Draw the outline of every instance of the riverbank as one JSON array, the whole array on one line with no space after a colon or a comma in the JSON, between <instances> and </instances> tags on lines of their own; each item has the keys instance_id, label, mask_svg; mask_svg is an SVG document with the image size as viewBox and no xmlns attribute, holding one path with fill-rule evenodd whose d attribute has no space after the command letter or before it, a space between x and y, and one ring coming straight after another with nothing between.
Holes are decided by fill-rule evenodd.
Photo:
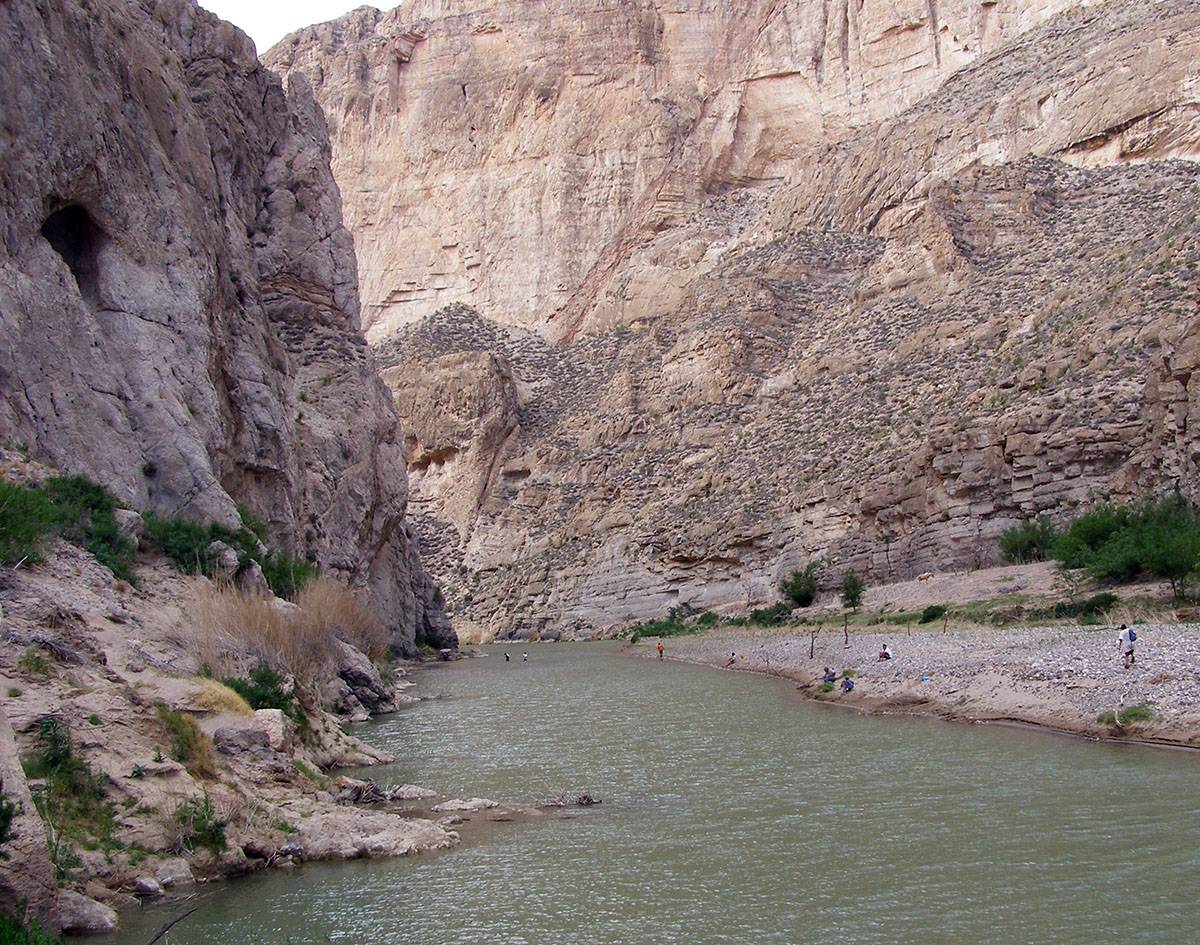
<instances>
[{"instance_id":1,"label":"riverbank","mask_svg":"<svg viewBox=\"0 0 1200 945\"><path fill-rule=\"evenodd\" d=\"M793 680L804 697L876 714L922 715L969 723L1020 723L1079 736L1200 749L1200 624L1146 624L1137 626L1136 663L1129 669L1123 668L1114 628L1065 626L1017 628L923 629L917 627L884 633L852 632L846 637L840 627L816 632L804 626L779 629L724 628L664 641L666 658L747 672L764 673ZM657 640L645 637L633 650L641 655L655 657ZM827 692L821 678L826 666L838 673L838 685ZM1102 716L1144 706L1121 725ZM843 693L839 682L849 670L855 689ZM890 646L892 660L877 659L883 644Z\"/></svg>"}]
</instances>

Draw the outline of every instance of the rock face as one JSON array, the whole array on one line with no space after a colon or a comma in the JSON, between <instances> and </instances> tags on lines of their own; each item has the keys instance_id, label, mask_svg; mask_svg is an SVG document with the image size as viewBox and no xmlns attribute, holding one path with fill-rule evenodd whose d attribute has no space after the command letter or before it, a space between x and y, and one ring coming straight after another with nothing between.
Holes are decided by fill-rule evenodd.
<instances>
[{"instance_id":1,"label":"rock face","mask_svg":"<svg viewBox=\"0 0 1200 945\"><path fill-rule=\"evenodd\" d=\"M1160 0L1052 3L795 2L765 5L517 4L407 5L387 15L365 10L294 35L267 55L274 68L309 80L329 119L336 174L363 262L368 333L401 413L418 531L448 592L458 629L475 637L584 633L685 605L733 612L771 602L788 571L821 557L828 588L851 566L875 582L991 562L1002 529L1044 511L1061 520L1100 495L1128 498L1175 486L1200 497L1192 430L1200 333L1195 232L1200 210L1199 8Z\"/></svg>"},{"instance_id":2,"label":"rock face","mask_svg":"<svg viewBox=\"0 0 1200 945\"><path fill-rule=\"evenodd\" d=\"M711 195L733 187L783 180L798 155L903 111L959 69L1080 0L753 0L747 3L695 0L664 4L648 0L536 0L529 2L414 0L386 14L367 8L291 35L263 56L272 70L306 77L330 124L334 163L359 257L366 326L372 343L452 302L470 304L504 324L532 328L557 341L652 313L675 298L679 285L658 276L659 268L697 265L712 246L674 231Z\"/></svg>"},{"instance_id":3,"label":"rock face","mask_svg":"<svg viewBox=\"0 0 1200 945\"><path fill-rule=\"evenodd\" d=\"M325 123L303 80L293 81L286 95L277 77L258 65L250 39L187 0L38 5L20 0L0 6L1 99L6 102L0 146L0 434L71 473L83 473L105 484L134 507L237 523L240 506L269 523L276 542L369 593L405 649L416 633L446 643L449 633L403 517L407 491L394 414L360 331L355 258L332 177Z\"/></svg>"}]
</instances>

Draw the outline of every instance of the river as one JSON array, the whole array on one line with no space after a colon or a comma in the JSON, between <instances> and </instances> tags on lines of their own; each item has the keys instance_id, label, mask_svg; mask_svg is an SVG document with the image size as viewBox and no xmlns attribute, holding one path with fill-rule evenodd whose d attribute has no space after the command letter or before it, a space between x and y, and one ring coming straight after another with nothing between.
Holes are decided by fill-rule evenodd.
<instances>
[{"instance_id":1,"label":"river","mask_svg":"<svg viewBox=\"0 0 1200 945\"><path fill-rule=\"evenodd\" d=\"M489 657L419 668L414 694L445 695L359 727L355 733L403 759L371 773L381 784L418 783L453 797L483 796L518 805L564 791L590 791L604 802L564 817L487 825L454 851L395 860L306 865L292 872L270 871L224 885L162 940L177 945L260 943L387 943L391 945L749 945L830 941L884 945L906 943L1174 943L1200 941L1200 758L1186 753L1097 744L1037 732L898 718L874 718L801 701L784 681L620 655L615 644L572 644L509 649L515 660L505 663L498 647L483 648ZM96 945L144 943L172 913L149 908Z\"/></svg>"}]
</instances>

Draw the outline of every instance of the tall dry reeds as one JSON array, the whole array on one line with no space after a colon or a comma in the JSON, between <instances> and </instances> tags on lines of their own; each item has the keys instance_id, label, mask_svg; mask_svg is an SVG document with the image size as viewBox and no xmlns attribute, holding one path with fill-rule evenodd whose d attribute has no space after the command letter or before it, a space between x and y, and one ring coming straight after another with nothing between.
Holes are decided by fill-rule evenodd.
<instances>
[{"instance_id":1,"label":"tall dry reeds","mask_svg":"<svg viewBox=\"0 0 1200 945\"><path fill-rule=\"evenodd\" d=\"M231 587L200 586L192 610L194 621L190 639L183 642L215 677L242 676L260 659L285 669L301 682L317 683L324 679L337 659L337 640L345 640L375 661L387 653L387 630L375 614L346 588L329 578L315 578L300 592L294 605L266 595L243 593Z\"/></svg>"},{"instance_id":2,"label":"tall dry reeds","mask_svg":"<svg viewBox=\"0 0 1200 945\"><path fill-rule=\"evenodd\" d=\"M306 584L296 597L296 605L299 611L298 619L313 625L312 633L321 634L331 633L363 652L373 661L384 658L389 644L387 629L374 611L343 585L327 577L319 577Z\"/></svg>"}]
</instances>

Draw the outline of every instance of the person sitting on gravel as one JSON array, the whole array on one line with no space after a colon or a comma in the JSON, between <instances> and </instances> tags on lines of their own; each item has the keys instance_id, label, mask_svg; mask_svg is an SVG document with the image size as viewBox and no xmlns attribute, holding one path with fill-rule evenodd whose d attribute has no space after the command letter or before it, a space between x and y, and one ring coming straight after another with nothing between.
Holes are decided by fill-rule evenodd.
<instances>
[{"instance_id":1,"label":"person sitting on gravel","mask_svg":"<svg viewBox=\"0 0 1200 945\"><path fill-rule=\"evenodd\" d=\"M853 680L848 676L844 676L841 687L844 692L848 693L852 691L854 687Z\"/></svg>"},{"instance_id":2,"label":"person sitting on gravel","mask_svg":"<svg viewBox=\"0 0 1200 945\"><path fill-rule=\"evenodd\" d=\"M885 642L878 656L878 660L889 660L893 658L889 647Z\"/></svg>"},{"instance_id":3,"label":"person sitting on gravel","mask_svg":"<svg viewBox=\"0 0 1200 945\"><path fill-rule=\"evenodd\" d=\"M824 669L823 682L832 683L836 681L836 672L827 666Z\"/></svg>"}]
</instances>

